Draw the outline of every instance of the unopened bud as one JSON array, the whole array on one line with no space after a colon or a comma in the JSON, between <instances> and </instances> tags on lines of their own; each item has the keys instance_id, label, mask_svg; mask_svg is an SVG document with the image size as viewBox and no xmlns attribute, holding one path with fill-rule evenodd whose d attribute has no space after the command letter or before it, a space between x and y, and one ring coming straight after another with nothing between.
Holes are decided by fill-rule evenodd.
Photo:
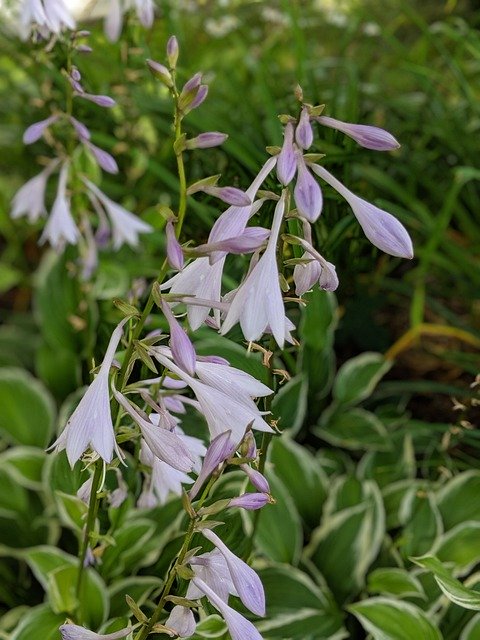
<instances>
[{"instance_id":1,"label":"unopened bud","mask_svg":"<svg viewBox=\"0 0 480 640\"><path fill-rule=\"evenodd\" d=\"M147 59L147 64L150 70L154 76L160 80L163 84L169 88L173 87L173 80L169 70L162 64L150 59Z\"/></svg>"},{"instance_id":2,"label":"unopened bud","mask_svg":"<svg viewBox=\"0 0 480 640\"><path fill-rule=\"evenodd\" d=\"M177 39L173 34L168 40L166 49L167 57L169 64L171 69L175 69L179 53L179 47Z\"/></svg>"}]
</instances>

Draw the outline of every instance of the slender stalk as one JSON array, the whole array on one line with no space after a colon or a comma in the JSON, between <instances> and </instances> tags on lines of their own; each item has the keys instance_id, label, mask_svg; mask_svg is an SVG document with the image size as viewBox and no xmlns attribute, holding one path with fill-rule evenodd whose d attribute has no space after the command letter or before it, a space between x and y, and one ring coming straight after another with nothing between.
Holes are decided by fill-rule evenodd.
<instances>
[{"instance_id":1,"label":"slender stalk","mask_svg":"<svg viewBox=\"0 0 480 640\"><path fill-rule=\"evenodd\" d=\"M81 597L82 595L85 572L85 561L90 539L90 535L94 528L98 507L98 502L97 495L103 470L103 461L100 459L96 461L95 466L90 495L87 518L79 556L79 563L76 587L76 598L78 602L78 618L82 617Z\"/></svg>"}]
</instances>

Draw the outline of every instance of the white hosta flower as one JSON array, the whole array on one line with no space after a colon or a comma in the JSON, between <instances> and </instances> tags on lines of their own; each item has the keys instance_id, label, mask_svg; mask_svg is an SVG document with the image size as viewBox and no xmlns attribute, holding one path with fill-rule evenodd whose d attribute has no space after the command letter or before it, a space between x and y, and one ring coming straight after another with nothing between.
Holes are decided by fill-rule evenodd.
<instances>
[{"instance_id":1,"label":"white hosta flower","mask_svg":"<svg viewBox=\"0 0 480 640\"><path fill-rule=\"evenodd\" d=\"M88 180L84 180L88 188L101 203L108 215L112 226L113 236L113 246L117 251L124 242L134 248L138 246L139 240L138 236L142 233L149 233L153 230L152 227L117 203L108 198L101 190Z\"/></svg>"},{"instance_id":2,"label":"white hosta flower","mask_svg":"<svg viewBox=\"0 0 480 640\"><path fill-rule=\"evenodd\" d=\"M278 345L283 348L286 333L285 314L276 259L276 248L285 207L286 190L276 206L272 228L267 247L263 255L237 290L232 303L222 325L221 334L227 333L235 324L239 322L246 340L251 341L259 339L268 328L273 335Z\"/></svg>"},{"instance_id":3,"label":"white hosta flower","mask_svg":"<svg viewBox=\"0 0 480 640\"><path fill-rule=\"evenodd\" d=\"M189 608L177 605L172 610L164 625L169 629L173 629L180 638L189 638L195 633L196 623L193 613Z\"/></svg>"},{"instance_id":4,"label":"white hosta flower","mask_svg":"<svg viewBox=\"0 0 480 640\"><path fill-rule=\"evenodd\" d=\"M58 159L48 165L45 169L25 183L15 194L12 201L12 208L10 214L13 220L23 216L27 216L30 223L34 223L42 216L46 214L45 201L45 193L47 181L51 174L58 164Z\"/></svg>"},{"instance_id":5,"label":"white hosta flower","mask_svg":"<svg viewBox=\"0 0 480 640\"><path fill-rule=\"evenodd\" d=\"M145 441L142 441L141 447L140 458L141 462L146 465L151 467L151 477L148 484L148 493L152 494L151 499L147 502L150 509L153 499L155 504L163 505L167 502L170 492L179 497L182 493L183 484L192 484L193 480L185 473L174 468L154 455Z\"/></svg>"},{"instance_id":6,"label":"white hosta flower","mask_svg":"<svg viewBox=\"0 0 480 640\"><path fill-rule=\"evenodd\" d=\"M68 176L68 164L64 163L60 172L57 193L52 209L39 242L42 244L47 241L58 251L62 251L66 243L73 244L77 244L80 234L79 230L75 223L71 213L70 202L67 196L66 191Z\"/></svg>"},{"instance_id":7,"label":"white hosta flower","mask_svg":"<svg viewBox=\"0 0 480 640\"><path fill-rule=\"evenodd\" d=\"M60 632L63 640L119 640L127 636L132 632L131 628L126 628L119 631L108 634L99 634L75 624L64 624L59 627Z\"/></svg>"},{"instance_id":8,"label":"white hosta flower","mask_svg":"<svg viewBox=\"0 0 480 640\"><path fill-rule=\"evenodd\" d=\"M69 8L65 0L23 0L20 9L19 29L21 37L27 39L31 31L32 27L37 27L43 36L47 37L52 33L58 35L63 29L75 29L75 21Z\"/></svg>"},{"instance_id":9,"label":"white hosta flower","mask_svg":"<svg viewBox=\"0 0 480 640\"><path fill-rule=\"evenodd\" d=\"M225 559L216 547L214 550L191 558L189 563L196 576L206 583L226 604L230 595L238 596L229 569ZM186 597L190 599L198 599L203 596L203 592L192 582L190 582L187 590Z\"/></svg>"},{"instance_id":10,"label":"white hosta flower","mask_svg":"<svg viewBox=\"0 0 480 640\"><path fill-rule=\"evenodd\" d=\"M50 448L56 451L66 450L68 460L72 468L89 446L107 463L112 461L114 450L122 460L123 456L116 443L110 408L109 372L122 334L123 325L129 318L125 318L117 327L112 334L106 353L98 374L88 388L77 407L68 420L65 428L56 441Z\"/></svg>"}]
</instances>

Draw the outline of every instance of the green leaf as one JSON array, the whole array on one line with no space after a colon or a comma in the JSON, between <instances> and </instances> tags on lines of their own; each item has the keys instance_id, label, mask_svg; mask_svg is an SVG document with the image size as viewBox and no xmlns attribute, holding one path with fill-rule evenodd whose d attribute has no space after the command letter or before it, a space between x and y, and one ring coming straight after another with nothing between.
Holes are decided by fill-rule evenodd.
<instances>
[{"instance_id":1,"label":"green leaf","mask_svg":"<svg viewBox=\"0 0 480 640\"><path fill-rule=\"evenodd\" d=\"M78 353L58 348L54 350L47 344L43 343L36 352L35 367L36 373L52 392L55 396L61 400L78 388L81 383L81 360L78 356Z\"/></svg>"},{"instance_id":2,"label":"green leaf","mask_svg":"<svg viewBox=\"0 0 480 640\"><path fill-rule=\"evenodd\" d=\"M0 464L9 474L14 479L22 486L26 488L38 491L42 489L42 473L47 454L41 449L34 447L17 446L7 450L0 454Z\"/></svg>"},{"instance_id":3,"label":"green leaf","mask_svg":"<svg viewBox=\"0 0 480 640\"><path fill-rule=\"evenodd\" d=\"M332 293L316 288L311 292L306 294L303 298L307 301L307 305L303 310L299 333L302 337L302 344L318 352L332 347L333 341L333 336L338 322L337 305L336 296Z\"/></svg>"},{"instance_id":4,"label":"green leaf","mask_svg":"<svg viewBox=\"0 0 480 640\"><path fill-rule=\"evenodd\" d=\"M32 640L36 638L43 640L60 640L61 636L59 630L59 626L65 622L65 616L53 613L51 609L46 605L43 604L32 609L27 613L13 633L10 640Z\"/></svg>"},{"instance_id":5,"label":"green leaf","mask_svg":"<svg viewBox=\"0 0 480 640\"><path fill-rule=\"evenodd\" d=\"M55 408L54 403L47 389L37 380L26 371L14 368L2 368L0 372L0 405L2 409L0 413L0 430L8 440L16 444L36 446L43 449L47 446L52 436L55 414Z\"/></svg>"},{"instance_id":6,"label":"green leaf","mask_svg":"<svg viewBox=\"0 0 480 640\"><path fill-rule=\"evenodd\" d=\"M420 582L410 573L407 570L399 568L380 568L373 571L368 575L367 588L370 593L377 593L394 596L402 598L409 597L416 597L425 598L425 594Z\"/></svg>"},{"instance_id":7,"label":"green leaf","mask_svg":"<svg viewBox=\"0 0 480 640\"><path fill-rule=\"evenodd\" d=\"M444 523L445 530L449 530L457 525L470 520L480 521L480 501L477 499L480 494L480 472L473 469L459 474L449 481L437 491L437 504Z\"/></svg>"},{"instance_id":8,"label":"green leaf","mask_svg":"<svg viewBox=\"0 0 480 640\"><path fill-rule=\"evenodd\" d=\"M467 624L460 635L459 640L480 640L480 614L476 614Z\"/></svg>"},{"instance_id":9,"label":"green leaf","mask_svg":"<svg viewBox=\"0 0 480 640\"><path fill-rule=\"evenodd\" d=\"M295 435L301 429L307 410L308 382L304 374L299 374L283 385L275 396L272 403L272 412L275 418L279 420L279 425L280 430L288 430L288 434Z\"/></svg>"},{"instance_id":10,"label":"green leaf","mask_svg":"<svg viewBox=\"0 0 480 640\"><path fill-rule=\"evenodd\" d=\"M379 488L372 482L365 482L360 502L333 513L325 508L325 513L321 526L316 529L306 550L306 554L320 571L339 601L343 601L348 597L357 593L364 586L367 570L379 553L385 532L385 516Z\"/></svg>"},{"instance_id":11,"label":"green leaf","mask_svg":"<svg viewBox=\"0 0 480 640\"><path fill-rule=\"evenodd\" d=\"M418 558L411 558L413 562L426 569L432 572L439 587L448 599L459 606L467 609L480 610L480 592L466 587L450 573L450 572L435 556L425 556Z\"/></svg>"},{"instance_id":12,"label":"green leaf","mask_svg":"<svg viewBox=\"0 0 480 640\"><path fill-rule=\"evenodd\" d=\"M343 404L356 404L370 396L378 383L385 374L392 367L392 362L386 360L382 354L371 352L365 352L358 356L349 360L342 365L338 371L333 387L333 396L338 403Z\"/></svg>"},{"instance_id":13,"label":"green leaf","mask_svg":"<svg viewBox=\"0 0 480 640\"><path fill-rule=\"evenodd\" d=\"M404 556L421 555L429 551L442 533L442 521L436 505L434 495L429 491L419 489L414 493L407 493L402 503L400 511L400 519L405 525L399 537L398 544Z\"/></svg>"},{"instance_id":14,"label":"green leaf","mask_svg":"<svg viewBox=\"0 0 480 640\"><path fill-rule=\"evenodd\" d=\"M288 491L282 482L273 472L268 472L268 478L272 494L276 501L275 505L268 505L261 510L257 529L256 542L258 547L269 559L279 562L286 562L294 565L299 561L302 545L302 531L300 518L294 502Z\"/></svg>"},{"instance_id":15,"label":"green leaf","mask_svg":"<svg viewBox=\"0 0 480 640\"><path fill-rule=\"evenodd\" d=\"M224 620L216 613L205 618L197 624L194 638L223 638L227 630Z\"/></svg>"},{"instance_id":16,"label":"green leaf","mask_svg":"<svg viewBox=\"0 0 480 640\"><path fill-rule=\"evenodd\" d=\"M373 640L442 640L442 636L438 628L429 621L425 613L412 604L403 601L379 597L366 600L347 607L358 619L366 631L372 634Z\"/></svg>"},{"instance_id":17,"label":"green leaf","mask_svg":"<svg viewBox=\"0 0 480 640\"><path fill-rule=\"evenodd\" d=\"M85 518L89 507L79 498L75 495L67 494L56 490L55 496L58 510L62 524L72 529L77 532L81 532L85 524Z\"/></svg>"},{"instance_id":18,"label":"green leaf","mask_svg":"<svg viewBox=\"0 0 480 640\"><path fill-rule=\"evenodd\" d=\"M478 543L480 532L480 522L476 521L470 521L458 525L443 535L432 549L432 553L436 555L441 562L453 562L457 569L463 573L467 573L480 559L480 549Z\"/></svg>"},{"instance_id":19,"label":"green leaf","mask_svg":"<svg viewBox=\"0 0 480 640\"><path fill-rule=\"evenodd\" d=\"M362 449L381 451L387 451L393 448L387 431L382 423L376 415L363 409L355 408L342 411L337 411L325 413L321 425L313 428L313 433L333 445L355 450Z\"/></svg>"},{"instance_id":20,"label":"green leaf","mask_svg":"<svg viewBox=\"0 0 480 640\"><path fill-rule=\"evenodd\" d=\"M145 546L151 541L155 531L155 525L147 519L138 517L133 521L127 521L113 534L114 544L108 547L103 554L101 570L102 574L111 577L121 575L127 571L131 570L146 559Z\"/></svg>"},{"instance_id":21,"label":"green leaf","mask_svg":"<svg viewBox=\"0 0 480 640\"><path fill-rule=\"evenodd\" d=\"M309 576L298 569L287 565L274 565L258 572L265 589L267 608L267 619L257 623L257 627L266 638L285 638L301 640L329 640L334 637L340 639L348 636L343 626L343 616L335 604L330 594L325 594L321 588L313 582Z\"/></svg>"},{"instance_id":22,"label":"green leaf","mask_svg":"<svg viewBox=\"0 0 480 640\"><path fill-rule=\"evenodd\" d=\"M108 593L110 600L110 616L114 617L121 616L129 616L130 610L125 600L125 595L127 594L132 597L137 604L141 607L153 591L160 588L163 584L162 579L152 576L133 576L117 581L108 588Z\"/></svg>"},{"instance_id":23,"label":"green leaf","mask_svg":"<svg viewBox=\"0 0 480 640\"><path fill-rule=\"evenodd\" d=\"M270 462L273 463L275 472L289 492L301 517L310 527L314 527L319 523L323 504L327 494L328 479L315 458L306 448L299 445L286 436L282 436L273 440L270 450Z\"/></svg>"}]
</instances>

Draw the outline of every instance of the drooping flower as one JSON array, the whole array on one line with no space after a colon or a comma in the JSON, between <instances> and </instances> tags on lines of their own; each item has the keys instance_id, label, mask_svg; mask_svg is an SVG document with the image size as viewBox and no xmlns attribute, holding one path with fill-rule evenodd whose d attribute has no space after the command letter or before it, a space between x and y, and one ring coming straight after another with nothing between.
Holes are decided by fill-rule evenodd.
<instances>
[{"instance_id":1,"label":"drooping flower","mask_svg":"<svg viewBox=\"0 0 480 640\"><path fill-rule=\"evenodd\" d=\"M128 319L127 317L119 323L113 332L103 361L98 373L68 420L65 428L56 441L50 448L59 451L66 449L67 457L71 466L81 457L89 446L106 462L110 464L115 450L121 460L123 456L116 443L110 408L109 372L119 343L122 335L123 326Z\"/></svg>"},{"instance_id":2,"label":"drooping flower","mask_svg":"<svg viewBox=\"0 0 480 640\"><path fill-rule=\"evenodd\" d=\"M75 29L75 22L64 0L23 0L20 10L20 19L19 26L21 38L25 39L29 37L32 28L36 27L42 36L46 38L52 33L59 34L64 28Z\"/></svg>"},{"instance_id":3,"label":"drooping flower","mask_svg":"<svg viewBox=\"0 0 480 640\"><path fill-rule=\"evenodd\" d=\"M225 558L215 547L213 551L194 556L188 561L196 576L206 583L226 604L230 595L238 596L234 585ZM186 597L190 599L197 599L203 597L203 592L191 581L188 586L187 590Z\"/></svg>"},{"instance_id":4,"label":"drooping flower","mask_svg":"<svg viewBox=\"0 0 480 640\"><path fill-rule=\"evenodd\" d=\"M246 464L242 464L240 467L247 476L249 480L255 488L259 491L263 493L270 493L270 487L268 482L264 475L257 470Z\"/></svg>"},{"instance_id":5,"label":"drooping flower","mask_svg":"<svg viewBox=\"0 0 480 640\"><path fill-rule=\"evenodd\" d=\"M310 116L307 107L303 106L298 124L295 130L295 138L297 145L301 148L306 150L312 145L313 141L313 132L312 127L310 121Z\"/></svg>"},{"instance_id":6,"label":"drooping flower","mask_svg":"<svg viewBox=\"0 0 480 640\"><path fill-rule=\"evenodd\" d=\"M172 610L164 625L169 629L173 629L180 638L189 638L195 633L196 623L193 613L189 608L177 605Z\"/></svg>"},{"instance_id":7,"label":"drooping flower","mask_svg":"<svg viewBox=\"0 0 480 640\"><path fill-rule=\"evenodd\" d=\"M119 640L129 635L132 630L130 627L119 631L107 634L99 634L75 624L64 624L59 627L60 632L63 640Z\"/></svg>"},{"instance_id":8,"label":"drooping flower","mask_svg":"<svg viewBox=\"0 0 480 640\"><path fill-rule=\"evenodd\" d=\"M376 126L347 123L327 116L320 116L315 118L319 123L325 126L336 129L344 133L356 141L357 143L366 148L379 151L387 151L396 149L401 146L396 139L388 132Z\"/></svg>"},{"instance_id":9,"label":"drooping flower","mask_svg":"<svg viewBox=\"0 0 480 640\"><path fill-rule=\"evenodd\" d=\"M80 233L71 214L70 203L66 192L68 176L68 163L63 163L60 173L56 197L50 214L40 239L40 245L47 241L58 251L62 250L66 243L73 244L77 244Z\"/></svg>"},{"instance_id":10,"label":"drooping flower","mask_svg":"<svg viewBox=\"0 0 480 640\"><path fill-rule=\"evenodd\" d=\"M176 237L174 227L172 221L168 220L165 228L167 244L167 259L171 268L181 272L184 266L184 257L181 245Z\"/></svg>"},{"instance_id":11,"label":"drooping flower","mask_svg":"<svg viewBox=\"0 0 480 640\"><path fill-rule=\"evenodd\" d=\"M151 475L143 492L138 504L150 507L158 505L162 505L166 503L170 492L178 496L182 494L182 486L185 484L192 484L193 480L184 472L176 469L154 455L144 440L142 441L140 455L141 462L151 468Z\"/></svg>"},{"instance_id":12,"label":"drooping flower","mask_svg":"<svg viewBox=\"0 0 480 640\"><path fill-rule=\"evenodd\" d=\"M239 613L225 603L202 579L196 577L192 579L192 583L203 593L205 594L212 605L220 612L226 623L230 633L232 640L262 640L261 635L252 623Z\"/></svg>"},{"instance_id":13,"label":"drooping flower","mask_svg":"<svg viewBox=\"0 0 480 640\"><path fill-rule=\"evenodd\" d=\"M322 166L313 163L311 167L313 171L344 197L351 207L356 218L370 242L384 252L397 257L413 259L413 249L412 242L405 228L394 216L357 196L350 191Z\"/></svg>"},{"instance_id":14,"label":"drooping flower","mask_svg":"<svg viewBox=\"0 0 480 640\"><path fill-rule=\"evenodd\" d=\"M196 352L190 339L173 314L168 304L162 300L162 311L166 318L170 329L170 346L174 362L190 375L194 376L196 367Z\"/></svg>"},{"instance_id":15,"label":"drooping flower","mask_svg":"<svg viewBox=\"0 0 480 640\"><path fill-rule=\"evenodd\" d=\"M232 507L242 508L248 510L257 510L263 507L270 502L270 497L265 493L246 493L231 499L228 504L228 508Z\"/></svg>"},{"instance_id":16,"label":"drooping flower","mask_svg":"<svg viewBox=\"0 0 480 640\"><path fill-rule=\"evenodd\" d=\"M288 122L285 127L284 132L284 141L280 152L277 158L277 165L276 169L278 179L283 186L287 186L291 181L296 173L297 167L295 148L293 144L293 139L294 131L292 122Z\"/></svg>"},{"instance_id":17,"label":"drooping flower","mask_svg":"<svg viewBox=\"0 0 480 640\"><path fill-rule=\"evenodd\" d=\"M224 143L229 136L226 134L214 131L215 132L205 132L200 134L194 138L188 139L185 143L187 149L202 149L215 147L220 145Z\"/></svg>"},{"instance_id":18,"label":"drooping flower","mask_svg":"<svg viewBox=\"0 0 480 640\"><path fill-rule=\"evenodd\" d=\"M253 613L259 616L265 616L265 593L260 579L254 570L246 563L234 554L212 530L203 528L202 533L220 552L223 556L227 564L233 583L240 598L243 604Z\"/></svg>"},{"instance_id":19,"label":"drooping flower","mask_svg":"<svg viewBox=\"0 0 480 640\"><path fill-rule=\"evenodd\" d=\"M294 199L299 214L304 218L310 222L315 222L321 214L323 203L323 199L321 189L317 182L313 177L307 167L304 159L302 153L297 153L297 157L298 175L294 190Z\"/></svg>"},{"instance_id":20,"label":"drooping flower","mask_svg":"<svg viewBox=\"0 0 480 640\"><path fill-rule=\"evenodd\" d=\"M24 144L28 145L33 143L40 139L46 129L52 124L57 121L60 116L58 115L53 115L41 121L39 121L29 126L25 131L23 136L23 140Z\"/></svg>"},{"instance_id":21,"label":"drooping flower","mask_svg":"<svg viewBox=\"0 0 480 640\"><path fill-rule=\"evenodd\" d=\"M279 282L278 269L276 259L276 248L285 207L286 191L284 191L276 207L271 232L265 252L246 278L237 290L221 328L222 335L228 332L239 321L246 340L251 341L257 340L269 328L279 346L283 348L286 333L284 305Z\"/></svg>"},{"instance_id":22,"label":"drooping flower","mask_svg":"<svg viewBox=\"0 0 480 640\"><path fill-rule=\"evenodd\" d=\"M230 431L226 431L213 439L206 452L202 467L198 476L189 493L190 500L194 500L202 486L211 475L218 467L221 464L233 454L235 450L235 445L232 441Z\"/></svg>"},{"instance_id":23,"label":"drooping flower","mask_svg":"<svg viewBox=\"0 0 480 640\"><path fill-rule=\"evenodd\" d=\"M106 196L101 190L88 180L84 178L84 181L91 193L98 199L105 209L112 225L113 235L113 244L115 249L119 249L124 242L134 248L138 246L140 233L148 233L153 230L151 226L143 221L120 205L116 203Z\"/></svg>"},{"instance_id":24,"label":"drooping flower","mask_svg":"<svg viewBox=\"0 0 480 640\"><path fill-rule=\"evenodd\" d=\"M47 181L51 174L58 164L59 160L53 160L45 169L25 183L15 194L12 201L12 207L10 215L13 219L26 215L31 223L37 221L40 216L45 215L46 211L45 204L45 193Z\"/></svg>"}]
</instances>

